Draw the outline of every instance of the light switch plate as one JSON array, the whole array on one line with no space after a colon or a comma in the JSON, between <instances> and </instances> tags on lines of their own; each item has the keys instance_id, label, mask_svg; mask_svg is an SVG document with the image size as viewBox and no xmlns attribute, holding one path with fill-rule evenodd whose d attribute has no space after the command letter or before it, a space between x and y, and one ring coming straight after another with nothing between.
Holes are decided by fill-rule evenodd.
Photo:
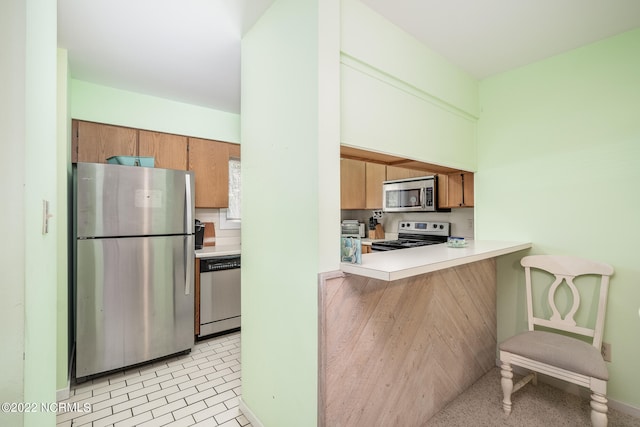
<instances>
[{"instance_id":1,"label":"light switch plate","mask_svg":"<svg viewBox=\"0 0 640 427\"><path fill-rule=\"evenodd\" d=\"M42 234L44 235L48 234L48 225L49 219L54 216L53 215L49 213L49 208L50 202L46 200L43 200L43 217L42 230Z\"/></svg>"}]
</instances>

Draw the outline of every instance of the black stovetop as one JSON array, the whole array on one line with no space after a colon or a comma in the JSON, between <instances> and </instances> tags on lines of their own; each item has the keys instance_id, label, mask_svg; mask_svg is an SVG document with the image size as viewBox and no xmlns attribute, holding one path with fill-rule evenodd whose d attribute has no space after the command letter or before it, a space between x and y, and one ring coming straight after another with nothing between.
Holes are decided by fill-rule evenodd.
<instances>
[{"instance_id":1,"label":"black stovetop","mask_svg":"<svg viewBox=\"0 0 640 427\"><path fill-rule=\"evenodd\" d=\"M376 251L384 251L417 247L425 246L444 243L448 240L445 236L444 238L437 236L429 236L428 238L420 239L414 239L400 238L397 240L393 240L374 242L372 244L372 250Z\"/></svg>"},{"instance_id":2,"label":"black stovetop","mask_svg":"<svg viewBox=\"0 0 640 427\"><path fill-rule=\"evenodd\" d=\"M436 244L445 243L450 235L450 223L446 222L408 221L402 221L398 223L398 239L374 242L372 244L372 251L387 251L391 250L412 248Z\"/></svg>"}]
</instances>

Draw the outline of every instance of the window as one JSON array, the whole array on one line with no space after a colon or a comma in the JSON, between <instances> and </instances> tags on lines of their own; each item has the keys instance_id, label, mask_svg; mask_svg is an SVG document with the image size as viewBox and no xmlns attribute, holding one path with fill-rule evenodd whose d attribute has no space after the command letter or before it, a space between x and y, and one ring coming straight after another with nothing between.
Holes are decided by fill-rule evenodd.
<instances>
[{"instance_id":1,"label":"window","mask_svg":"<svg viewBox=\"0 0 640 427\"><path fill-rule=\"evenodd\" d=\"M229 163L229 204L228 209L221 209L221 228L240 228L241 212L241 163L239 158L230 158Z\"/></svg>"}]
</instances>

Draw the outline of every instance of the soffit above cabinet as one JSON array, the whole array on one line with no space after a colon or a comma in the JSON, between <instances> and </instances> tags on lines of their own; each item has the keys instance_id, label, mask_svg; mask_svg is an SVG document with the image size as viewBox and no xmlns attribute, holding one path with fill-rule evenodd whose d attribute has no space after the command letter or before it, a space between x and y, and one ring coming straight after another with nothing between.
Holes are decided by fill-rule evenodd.
<instances>
[{"instance_id":1,"label":"soffit above cabinet","mask_svg":"<svg viewBox=\"0 0 640 427\"><path fill-rule=\"evenodd\" d=\"M389 166L394 166L417 170L422 170L435 173L446 174L456 172L460 172L461 170L405 158L382 153L375 152L361 149L344 145L340 145L340 157L350 159L383 164Z\"/></svg>"}]
</instances>

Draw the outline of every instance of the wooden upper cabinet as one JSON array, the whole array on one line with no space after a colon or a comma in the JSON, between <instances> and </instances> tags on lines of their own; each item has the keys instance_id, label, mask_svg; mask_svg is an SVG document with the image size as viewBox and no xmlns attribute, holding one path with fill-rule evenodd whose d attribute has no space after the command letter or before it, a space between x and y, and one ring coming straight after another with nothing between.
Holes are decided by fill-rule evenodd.
<instances>
[{"instance_id":1,"label":"wooden upper cabinet","mask_svg":"<svg viewBox=\"0 0 640 427\"><path fill-rule=\"evenodd\" d=\"M383 183L386 179L386 167L384 164L380 164L367 162L365 165L365 192L366 198L365 209L382 209L382 191Z\"/></svg>"},{"instance_id":2,"label":"wooden upper cabinet","mask_svg":"<svg viewBox=\"0 0 640 427\"><path fill-rule=\"evenodd\" d=\"M239 144L229 143L227 143L229 147L229 157L238 158L242 157L241 156L241 149Z\"/></svg>"},{"instance_id":3,"label":"wooden upper cabinet","mask_svg":"<svg viewBox=\"0 0 640 427\"><path fill-rule=\"evenodd\" d=\"M160 168L183 170L187 170L188 166L187 153L187 137L177 135L155 132L139 130L138 156L143 156L154 157L155 167Z\"/></svg>"},{"instance_id":4,"label":"wooden upper cabinet","mask_svg":"<svg viewBox=\"0 0 640 427\"><path fill-rule=\"evenodd\" d=\"M382 205L382 185L386 178L386 165L350 159L341 159L341 209L381 209Z\"/></svg>"},{"instance_id":5,"label":"wooden upper cabinet","mask_svg":"<svg viewBox=\"0 0 640 427\"><path fill-rule=\"evenodd\" d=\"M80 162L107 163L108 158L114 156L135 156L137 152L137 130L131 128L74 120L72 124L73 129L72 148L72 162Z\"/></svg>"},{"instance_id":6,"label":"wooden upper cabinet","mask_svg":"<svg viewBox=\"0 0 640 427\"><path fill-rule=\"evenodd\" d=\"M366 201L365 187L366 185L366 175L365 162L349 159L341 159L340 164L341 209L364 209Z\"/></svg>"},{"instance_id":7,"label":"wooden upper cabinet","mask_svg":"<svg viewBox=\"0 0 640 427\"><path fill-rule=\"evenodd\" d=\"M439 182L438 186L439 196L439 207L444 208L474 207L474 174L470 172L456 172L439 176Z\"/></svg>"},{"instance_id":8,"label":"wooden upper cabinet","mask_svg":"<svg viewBox=\"0 0 640 427\"><path fill-rule=\"evenodd\" d=\"M462 174L463 178L463 200L462 207L473 207L475 202L474 195L474 174L470 172L465 172Z\"/></svg>"},{"instance_id":9,"label":"wooden upper cabinet","mask_svg":"<svg viewBox=\"0 0 640 427\"><path fill-rule=\"evenodd\" d=\"M189 153L188 158L189 170L195 171L195 187L196 191L195 202L195 206L199 208L224 208L228 207L229 158L231 152L235 152L236 148L231 146L238 145L216 141L194 138L188 138L189 148Z\"/></svg>"}]
</instances>

